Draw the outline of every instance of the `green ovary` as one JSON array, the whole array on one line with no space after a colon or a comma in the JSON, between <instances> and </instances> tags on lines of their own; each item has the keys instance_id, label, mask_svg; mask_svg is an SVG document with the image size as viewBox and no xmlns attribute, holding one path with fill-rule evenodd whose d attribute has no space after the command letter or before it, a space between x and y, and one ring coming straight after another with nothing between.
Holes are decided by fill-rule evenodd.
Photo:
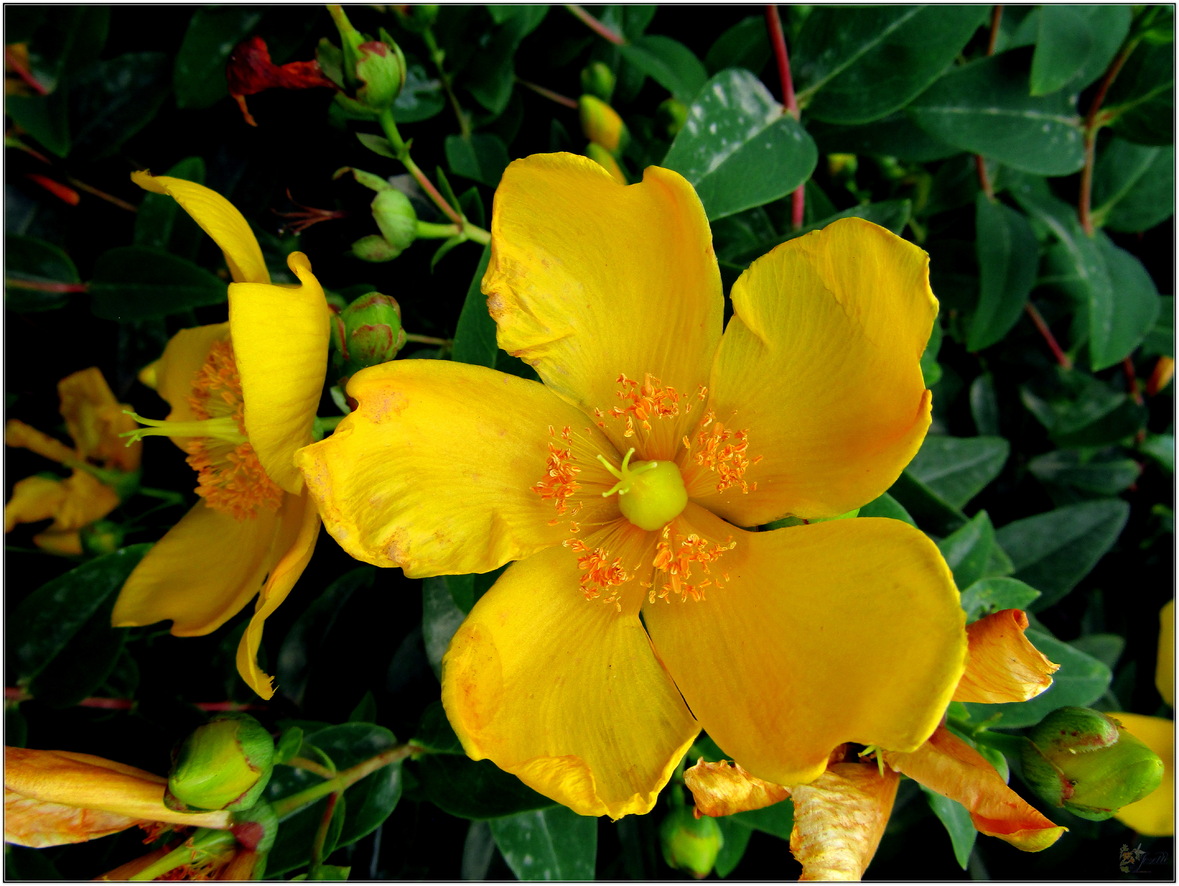
<instances>
[{"instance_id":1,"label":"green ovary","mask_svg":"<svg viewBox=\"0 0 1179 886\"><path fill-rule=\"evenodd\" d=\"M620 468L614 468L601 454L597 457L620 482L603 494L604 497L618 493L620 511L633 525L648 531L659 530L683 511L688 499L682 477L676 464L670 461L650 461L630 465L633 448L626 453Z\"/></svg>"}]
</instances>

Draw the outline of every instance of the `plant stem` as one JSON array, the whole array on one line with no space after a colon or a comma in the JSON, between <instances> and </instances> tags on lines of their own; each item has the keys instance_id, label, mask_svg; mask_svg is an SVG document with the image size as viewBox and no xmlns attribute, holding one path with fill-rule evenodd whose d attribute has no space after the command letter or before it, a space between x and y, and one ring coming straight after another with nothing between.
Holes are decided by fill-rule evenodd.
<instances>
[{"instance_id":1,"label":"plant stem","mask_svg":"<svg viewBox=\"0 0 1179 886\"><path fill-rule=\"evenodd\" d=\"M419 334L406 333L406 338L407 342L411 342L435 345L442 347L449 347L453 345L453 340Z\"/></svg>"},{"instance_id":2,"label":"plant stem","mask_svg":"<svg viewBox=\"0 0 1179 886\"><path fill-rule=\"evenodd\" d=\"M467 138L471 134L470 123L460 104L454 91L450 79L443 66L445 52L439 47L431 28L427 27L422 35L430 53L431 59L438 71L440 79L456 116L462 137Z\"/></svg>"},{"instance_id":3,"label":"plant stem","mask_svg":"<svg viewBox=\"0 0 1179 886\"><path fill-rule=\"evenodd\" d=\"M1003 5L995 5L992 11L990 30L986 53L988 56L993 55L997 44L997 39L1003 12Z\"/></svg>"},{"instance_id":4,"label":"plant stem","mask_svg":"<svg viewBox=\"0 0 1179 886\"><path fill-rule=\"evenodd\" d=\"M994 201L994 190L986 169L985 158L981 155L975 154L976 170L980 188L990 201ZM986 55L990 56L994 54L1002 16L1003 7L997 4L992 11L989 36Z\"/></svg>"},{"instance_id":5,"label":"plant stem","mask_svg":"<svg viewBox=\"0 0 1179 886\"><path fill-rule=\"evenodd\" d=\"M784 113L788 113L797 121L801 116L793 84L788 52L778 10L776 5L769 5L764 9L770 41L775 57L782 90ZM802 227L805 216L805 182L792 193L791 202L791 222L793 230L798 230Z\"/></svg>"},{"instance_id":6,"label":"plant stem","mask_svg":"<svg viewBox=\"0 0 1179 886\"><path fill-rule=\"evenodd\" d=\"M621 46L627 43L625 39L591 15L580 6L572 4L566 4L566 8L597 34L613 44Z\"/></svg>"},{"instance_id":7,"label":"plant stem","mask_svg":"<svg viewBox=\"0 0 1179 886\"><path fill-rule=\"evenodd\" d=\"M332 778L292 795L273 801L273 808L280 821L291 816L306 806L326 796L345 790L369 775L392 763L399 762L424 749L412 744L405 744L390 748L348 769L342 771Z\"/></svg>"},{"instance_id":8,"label":"plant stem","mask_svg":"<svg viewBox=\"0 0 1179 886\"><path fill-rule=\"evenodd\" d=\"M1054 336L1039 312L1029 300L1025 305L1025 310L1047 343L1059 365L1066 370L1071 370L1073 366L1071 359L1060 347Z\"/></svg>"},{"instance_id":9,"label":"plant stem","mask_svg":"<svg viewBox=\"0 0 1179 886\"><path fill-rule=\"evenodd\" d=\"M525 87L537 93L542 96L571 109L578 109L579 105L577 101L541 86L522 79L517 76L516 81Z\"/></svg>"},{"instance_id":10,"label":"plant stem","mask_svg":"<svg viewBox=\"0 0 1179 886\"><path fill-rule=\"evenodd\" d=\"M324 854L323 852L331 822L340 798L342 791L335 791L329 797L313 842L310 863L310 871L314 872L323 864Z\"/></svg>"}]
</instances>

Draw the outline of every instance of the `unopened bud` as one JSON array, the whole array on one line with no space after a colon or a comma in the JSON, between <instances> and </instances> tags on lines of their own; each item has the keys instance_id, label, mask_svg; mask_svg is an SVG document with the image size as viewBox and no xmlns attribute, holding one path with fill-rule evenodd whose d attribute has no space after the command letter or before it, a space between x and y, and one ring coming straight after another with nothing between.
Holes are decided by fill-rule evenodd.
<instances>
[{"instance_id":1,"label":"unopened bud","mask_svg":"<svg viewBox=\"0 0 1179 886\"><path fill-rule=\"evenodd\" d=\"M688 117L688 107L674 98L668 98L659 105L656 111L656 123L666 136L674 138L684 126Z\"/></svg>"},{"instance_id":2,"label":"unopened bud","mask_svg":"<svg viewBox=\"0 0 1179 886\"><path fill-rule=\"evenodd\" d=\"M82 528L79 532L80 540L84 553L90 556L99 556L115 552L121 548L125 532L122 526L107 520L100 520Z\"/></svg>"},{"instance_id":3,"label":"unopened bud","mask_svg":"<svg viewBox=\"0 0 1179 886\"><path fill-rule=\"evenodd\" d=\"M355 257L364 261L376 263L391 261L397 257L401 251L390 244L380 235L374 234L362 238L352 243L351 254Z\"/></svg>"},{"instance_id":4,"label":"unopened bud","mask_svg":"<svg viewBox=\"0 0 1179 886\"><path fill-rule=\"evenodd\" d=\"M582 69L580 76L582 92L596 97L607 103L612 96L616 80L614 73L604 62L597 61Z\"/></svg>"},{"instance_id":5,"label":"unopened bud","mask_svg":"<svg viewBox=\"0 0 1179 886\"><path fill-rule=\"evenodd\" d=\"M724 842L723 835L715 819L708 817L696 819L691 806L676 807L663 821L660 830L662 849L666 863L672 868L685 871L696 879L703 879L711 872Z\"/></svg>"},{"instance_id":6,"label":"unopened bud","mask_svg":"<svg viewBox=\"0 0 1179 886\"><path fill-rule=\"evenodd\" d=\"M357 90L356 99L371 109L380 111L392 106L404 87L407 75L406 60L400 48L382 28L379 40L362 43L358 48L358 60L356 66L356 76L364 85Z\"/></svg>"},{"instance_id":7,"label":"unopened bud","mask_svg":"<svg viewBox=\"0 0 1179 886\"><path fill-rule=\"evenodd\" d=\"M614 156L599 144L592 142L587 145L586 155L608 171L617 183L624 185L628 183L626 178Z\"/></svg>"},{"instance_id":8,"label":"unopened bud","mask_svg":"<svg viewBox=\"0 0 1179 886\"><path fill-rule=\"evenodd\" d=\"M274 755L274 743L269 733L253 718L244 714L226 714L215 718L189 735L176 751L164 802L171 808L179 810L244 810L254 805L270 780Z\"/></svg>"},{"instance_id":9,"label":"unopened bud","mask_svg":"<svg viewBox=\"0 0 1179 886\"><path fill-rule=\"evenodd\" d=\"M333 325L334 365L341 376L350 376L361 369L393 360L406 342L406 336L401 324L400 309L396 299L374 291L356 300L336 317Z\"/></svg>"},{"instance_id":10,"label":"unopened bud","mask_svg":"<svg viewBox=\"0 0 1179 886\"><path fill-rule=\"evenodd\" d=\"M584 93L579 99L580 122L584 133L590 141L601 146L611 153L616 153L623 144L626 137L626 128L620 116L611 106L594 95Z\"/></svg>"},{"instance_id":11,"label":"unopened bud","mask_svg":"<svg viewBox=\"0 0 1179 886\"><path fill-rule=\"evenodd\" d=\"M1077 707L1063 707L1051 713L1029 732L1022 756L1024 777L1041 798L1086 819L1098 821L1113 817L1122 807L1142 799L1158 787L1163 775L1163 762L1143 742L1128 733L1116 719L1094 710Z\"/></svg>"},{"instance_id":12,"label":"unopened bud","mask_svg":"<svg viewBox=\"0 0 1179 886\"><path fill-rule=\"evenodd\" d=\"M372 214L382 236L396 251L395 255L407 248L416 240L418 222L416 214L408 197L399 190L391 188L377 192L371 204Z\"/></svg>"}]
</instances>

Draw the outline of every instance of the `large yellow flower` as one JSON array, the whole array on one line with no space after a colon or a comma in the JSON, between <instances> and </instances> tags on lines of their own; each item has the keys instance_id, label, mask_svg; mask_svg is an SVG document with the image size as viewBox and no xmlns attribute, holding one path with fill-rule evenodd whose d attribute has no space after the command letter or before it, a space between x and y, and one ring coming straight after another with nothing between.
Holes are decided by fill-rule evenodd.
<instances>
[{"instance_id":1,"label":"large yellow flower","mask_svg":"<svg viewBox=\"0 0 1179 886\"><path fill-rule=\"evenodd\" d=\"M517 559L468 615L443 661L443 704L470 757L488 759L581 814L619 816L647 811L701 726L751 773L778 783L808 782L823 773L831 749L845 740L913 751L932 734L964 669L966 641L958 595L944 560L926 536L897 520L847 519L763 532L746 530L787 514L812 519L840 516L882 494L916 452L929 425L930 401L918 364L938 307L928 285L926 254L873 224L852 218L783 245L750 266L732 289L733 316L722 336L724 298L706 217L692 187L676 172L650 167L639 185L622 186L589 159L561 153L529 157L508 167L494 201L491 262L483 284L502 348L533 365L544 384L474 366L407 359L355 374L347 392L360 404L331 437L296 456L328 529L351 555L379 565L402 567L409 577L487 571Z\"/></svg>"},{"instance_id":2,"label":"large yellow flower","mask_svg":"<svg viewBox=\"0 0 1179 886\"><path fill-rule=\"evenodd\" d=\"M301 283L295 286L272 285L258 244L245 219L227 200L205 187L179 179L136 173L132 178L145 189L172 196L220 246L235 281L229 285L229 322L181 331L171 339L161 359L143 374L172 408L167 420L142 433L170 434L198 473L200 502L155 545L124 584L111 617L115 626L139 626L172 619L171 633L178 636L204 635L220 627L257 595L254 614L239 645L237 667L243 678L264 699L273 696L272 679L260 670L256 661L264 620L283 602L309 560L319 531L319 518L293 462L294 451L310 442L326 370L330 318L324 294L302 252L291 253L287 263Z\"/></svg>"}]
</instances>

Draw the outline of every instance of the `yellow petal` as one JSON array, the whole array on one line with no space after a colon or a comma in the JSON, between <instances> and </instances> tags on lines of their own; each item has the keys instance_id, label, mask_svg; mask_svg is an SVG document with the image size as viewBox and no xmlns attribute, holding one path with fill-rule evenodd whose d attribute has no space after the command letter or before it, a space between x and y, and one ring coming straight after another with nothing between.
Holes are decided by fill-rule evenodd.
<instances>
[{"instance_id":1,"label":"yellow petal","mask_svg":"<svg viewBox=\"0 0 1179 886\"><path fill-rule=\"evenodd\" d=\"M330 437L299 452L296 458L328 531L352 557L381 566L401 566L410 577L487 571L570 537L567 521L555 526L555 507L531 489L545 477L551 428L570 427L607 453L609 445L587 417L546 390L543 385L481 367L435 360L401 360L363 370L352 377L347 391L359 404Z\"/></svg>"},{"instance_id":2,"label":"yellow petal","mask_svg":"<svg viewBox=\"0 0 1179 886\"><path fill-rule=\"evenodd\" d=\"M977 751L942 725L928 741L912 753L882 752L888 765L934 791L959 802L969 811L975 827L981 833L1000 838L1024 851L1040 851L1055 843L1067 828L1055 825L1008 787L993 766Z\"/></svg>"},{"instance_id":3,"label":"yellow petal","mask_svg":"<svg viewBox=\"0 0 1179 886\"><path fill-rule=\"evenodd\" d=\"M269 283L270 279L260 247L246 220L232 204L218 193L199 184L168 176L152 176L149 171L132 172L132 180L146 190L171 196L221 248L234 282Z\"/></svg>"},{"instance_id":4,"label":"yellow petal","mask_svg":"<svg viewBox=\"0 0 1179 886\"><path fill-rule=\"evenodd\" d=\"M788 788L752 776L739 765L725 761L707 762L700 758L695 765L685 770L684 775L685 784L693 795L698 815L717 817L763 808L781 801L791 795Z\"/></svg>"},{"instance_id":5,"label":"yellow petal","mask_svg":"<svg viewBox=\"0 0 1179 886\"><path fill-rule=\"evenodd\" d=\"M636 613L618 612L614 606L584 599L579 590L576 556L559 546L513 564L477 604L457 632L443 661L443 705L468 754L475 759L488 758L538 791L584 815L620 816L647 812L699 730L655 656Z\"/></svg>"},{"instance_id":6,"label":"yellow petal","mask_svg":"<svg viewBox=\"0 0 1179 886\"><path fill-rule=\"evenodd\" d=\"M163 620L173 620L171 633L177 636L200 636L211 632L236 615L259 590L274 559L272 548L280 516L263 510L253 519L239 521L200 502L149 551L122 587L112 614L113 627L145 626Z\"/></svg>"},{"instance_id":7,"label":"yellow petal","mask_svg":"<svg viewBox=\"0 0 1179 886\"><path fill-rule=\"evenodd\" d=\"M792 788L794 807L794 823L790 839L791 852L804 869L799 880L857 881L861 879L874 855L890 816L899 782L897 774L887 769L882 773L874 763L852 763L835 763L814 782Z\"/></svg>"},{"instance_id":8,"label":"yellow petal","mask_svg":"<svg viewBox=\"0 0 1179 886\"><path fill-rule=\"evenodd\" d=\"M67 531L80 529L104 517L118 506L119 498L113 489L85 471L77 470L61 484L65 493L54 514L54 523L52 529L59 531Z\"/></svg>"},{"instance_id":9,"label":"yellow petal","mask_svg":"<svg viewBox=\"0 0 1179 886\"><path fill-rule=\"evenodd\" d=\"M187 814L168 809L163 802L166 779L148 772L95 756L63 751L46 751L5 747L5 820L6 840L28 846L45 846L87 840L123 829L139 821L163 821L224 829L230 825L230 814L224 811Z\"/></svg>"},{"instance_id":10,"label":"yellow petal","mask_svg":"<svg viewBox=\"0 0 1179 886\"><path fill-rule=\"evenodd\" d=\"M257 656L265 620L281 605L304 570L312 555L321 523L311 497L305 494L301 496L288 496L283 509L282 521L274 547L283 553L271 570L257 600L254 613L240 641L237 656L238 671L247 684L264 699L270 699L274 695L273 679L258 667Z\"/></svg>"},{"instance_id":11,"label":"yellow petal","mask_svg":"<svg viewBox=\"0 0 1179 886\"><path fill-rule=\"evenodd\" d=\"M29 449L37 454L56 462L64 464L76 460L76 453L63 443L19 420L11 419L5 423L5 444L9 446Z\"/></svg>"},{"instance_id":12,"label":"yellow petal","mask_svg":"<svg viewBox=\"0 0 1179 886\"><path fill-rule=\"evenodd\" d=\"M884 229L860 219L849 218L785 243L753 263L732 288L734 315L726 329L712 373L710 405L720 422L749 431L749 457L762 456L746 473L745 480L758 483L755 492L689 490L701 504L742 526L758 525L788 513L805 518L834 517L865 504L885 492L916 453L930 424L930 399L918 364L937 312L937 303L928 285L928 255Z\"/></svg>"},{"instance_id":13,"label":"yellow petal","mask_svg":"<svg viewBox=\"0 0 1179 886\"><path fill-rule=\"evenodd\" d=\"M494 200L491 261L482 285L496 323L500 347L532 364L550 389L586 410L616 406L615 383L620 373L641 381L649 373L683 394L692 395L705 383L720 334L723 305L718 269L705 213L692 187L675 172L651 166L640 184L621 186L594 160L571 154L548 154L515 161L506 170Z\"/></svg>"},{"instance_id":14,"label":"yellow petal","mask_svg":"<svg viewBox=\"0 0 1179 886\"><path fill-rule=\"evenodd\" d=\"M291 253L288 264L302 284L296 288L259 283L235 283L229 287L229 316L234 355L243 390L245 432L268 476L288 493L299 493L303 481L293 461L295 450L312 442L314 417L323 391L329 338L329 313L324 294L303 253Z\"/></svg>"},{"instance_id":15,"label":"yellow petal","mask_svg":"<svg viewBox=\"0 0 1179 886\"><path fill-rule=\"evenodd\" d=\"M1174 648L1175 621L1174 600L1172 599L1160 610L1160 628L1155 680L1156 687L1167 705L1174 707L1174 693L1175 671Z\"/></svg>"},{"instance_id":16,"label":"yellow petal","mask_svg":"<svg viewBox=\"0 0 1179 886\"><path fill-rule=\"evenodd\" d=\"M1121 722L1129 733L1143 742L1162 759L1164 767L1163 778L1158 788L1146 797L1121 809L1114 817L1144 836L1170 836L1174 835L1175 785L1175 755L1174 722L1163 718L1118 712L1108 714Z\"/></svg>"},{"instance_id":17,"label":"yellow petal","mask_svg":"<svg viewBox=\"0 0 1179 886\"><path fill-rule=\"evenodd\" d=\"M127 441L119 436L123 432L134 430L138 425L131 416L124 413L125 406L117 401L100 370L94 366L65 377L58 384L62 415L79 454L82 458L99 462L105 467L112 467L125 471L135 470L139 466L142 443L137 441L128 446Z\"/></svg>"},{"instance_id":18,"label":"yellow petal","mask_svg":"<svg viewBox=\"0 0 1179 886\"><path fill-rule=\"evenodd\" d=\"M967 626L969 649L967 668L954 694L954 701L990 703L1021 702L1034 698L1052 685L1052 676L1061 666L1051 662L1033 646L1024 633L1028 625L1028 618L1021 610L1009 609L993 613Z\"/></svg>"},{"instance_id":19,"label":"yellow petal","mask_svg":"<svg viewBox=\"0 0 1179 886\"><path fill-rule=\"evenodd\" d=\"M69 493L62 481L45 477L33 476L17 482L13 488L13 496L4 508L5 532L10 532L18 524L36 522L52 518Z\"/></svg>"},{"instance_id":20,"label":"yellow petal","mask_svg":"<svg viewBox=\"0 0 1179 886\"><path fill-rule=\"evenodd\" d=\"M81 556L84 552L80 532L73 530L65 531L48 531L39 533L33 537L34 544L41 549L62 556Z\"/></svg>"},{"instance_id":21,"label":"yellow petal","mask_svg":"<svg viewBox=\"0 0 1179 886\"><path fill-rule=\"evenodd\" d=\"M958 594L944 560L927 536L897 520L867 518L821 523L755 534L737 530L690 503L685 515L701 536L721 541L730 536L737 544L712 566L713 574L723 573L722 587L708 588L706 601L656 602L642 611L654 646L699 723L726 753L757 777L787 786L812 781L824 771L830 750L845 742L915 749L929 736L942 716L963 670L967 646Z\"/></svg>"},{"instance_id":22,"label":"yellow petal","mask_svg":"<svg viewBox=\"0 0 1179 886\"><path fill-rule=\"evenodd\" d=\"M195 421L197 417L189 402L193 387L194 378L205 362L213 345L229 339L229 323L221 323L185 329L175 334L169 341L162 356L151 367L157 393L172 407L166 418L176 421ZM173 442L182 449L190 438L170 437Z\"/></svg>"}]
</instances>

